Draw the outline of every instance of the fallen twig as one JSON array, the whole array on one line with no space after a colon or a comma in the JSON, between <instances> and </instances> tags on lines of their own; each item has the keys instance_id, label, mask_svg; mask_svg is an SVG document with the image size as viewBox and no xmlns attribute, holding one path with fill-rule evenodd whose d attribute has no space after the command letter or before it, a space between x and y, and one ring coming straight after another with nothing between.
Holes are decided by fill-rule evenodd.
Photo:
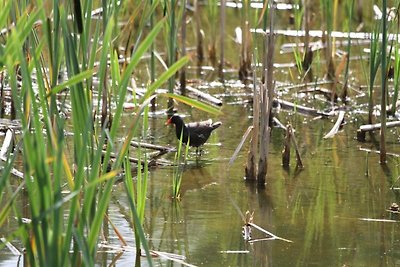
<instances>
[{"instance_id":1,"label":"fallen twig","mask_svg":"<svg viewBox=\"0 0 400 267\"><path fill-rule=\"evenodd\" d=\"M220 251L220 253L231 254L247 254L251 252L248 250L228 250L226 251Z\"/></svg>"},{"instance_id":2,"label":"fallen twig","mask_svg":"<svg viewBox=\"0 0 400 267\"><path fill-rule=\"evenodd\" d=\"M332 129L331 129L329 133L328 133L323 137L324 139L331 138L337 133L344 119L345 112L343 111L339 111L339 112L338 118L335 124Z\"/></svg>"},{"instance_id":3,"label":"fallen twig","mask_svg":"<svg viewBox=\"0 0 400 267\"><path fill-rule=\"evenodd\" d=\"M382 219L366 218L360 218L358 219L362 221L375 222L399 222L395 220L386 219Z\"/></svg>"},{"instance_id":4,"label":"fallen twig","mask_svg":"<svg viewBox=\"0 0 400 267\"><path fill-rule=\"evenodd\" d=\"M176 262L185 266L194 267L196 266L191 264L190 264L184 261L185 259L185 257L180 255L164 252L151 250L153 251L150 252L160 257L171 261Z\"/></svg>"},{"instance_id":5,"label":"fallen twig","mask_svg":"<svg viewBox=\"0 0 400 267\"><path fill-rule=\"evenodd\" d=\"M314 116L321 116L328 117L333 115L333 113L328 113L311 108L304 106L299 105L285 100L279 99L274 99L273 104L275 106L281 105L280 106L281 108L289 110L294 110L302 114Z\"/></svg>"},{"instance_id":6,"label":"fallen twig","mask_svg":"<svg viewBox=\"0 0 400 267\"><path fill-rule=\"evenodd\" d=\"M219 99L211 95L198 90L190 86L186 86L186 90L190 92L192 94L199 98L201 98L213 104L218 106L222 106L222 101Z\"/></svg>"},{"instance_id":7,"label":"fallen twig","mask_svg":"<svg viewBox=\"0 0 400 267\"><path fill-rule=\"evenodd\" d=\"M8 161L7 155L10 148L14 139L14 131L8 129L6 133L6 135L4 139L3 144L0 150L0 160L6 162ZM11 168L10 172L14 175L18 177L23 179L24 178L24 174L16 169L15 168ZM1 168L0 166L0 170L3 169L3 165Z\"/></svg>"},{"instance_id":8,"label":"fallen twig","mask_svg":"<svg viewBox=\"0 0 400 267\"><path fill-rule=\"evenodd\" d=\"M21 256L22 254L17 248L4 238L3 237L1 238L0 239L7 247L11 252L13 255L17 256Z\"/></svg>"},{"instance_id":9,"label":"fallen twig","mask_svg":"<svg viewBox=\"0 0 400 267\"><path fill-rule=\"evenodd\" d=\"M286 126L284 126L282 122L281 123L277 117L273 117L272 119L275 124L274 127L275 128L277 127L282 129L286 131L287 130Z\"/></svg>"},{"instance_id":10,"label":"fallen twig","mask_svg":"<svg viewBox=\"0 0 400 267\"><path fill-rule=\"evenodd\" d=\"M289 123L286 129L286 136L284 149L282 152L282 164L284 167L288 167L290 163L290 144L292 144L295 150L297 162L297 166L296 167L301 169L304 167L300 152L298 148L297 143L292 126Z\"/></svg>"},{"instance_id":11,"label":"fallen twig","mask_svg":"<svg viewBox=\"0 0 400 267\"><path fill-rule=\"evenodd\" d=\"M359 131L363 131L365 132L369 131L380 130L381 128L381 123L375 123L377 124L372 124L362 125L359 127ZM386 123L386 127L389 128L400 126L400 121L391 121Z\"/></svg>"},{"instance_id":12,"label":"fallen twig","mask_svg":"<svg viewBox=\"0 0 400 267\"><path fill-rule=\"evenodd\" d=\"M145 163L144 160L140 160L136 158L130 157L128 157L128 159L131 163L138 164L139 162L143 165ZM157 164L156 160L152 159L150 159L147 164L149 165L147 166L153 166L157 165ZM117 156L115 153L111 153L110 156L110 157L114 159L118 157ZM102 152L105 156L106 153L107 152L103 150Z\"/></svg>"},{"instance_id":13,"label":"fallen twig","mask_svg":"<svg viewBox=\"0 0 400 267\"><path fill-rule=\"evenodd\" d=\"M14 134L12 130L8 129L10 130L7 130L2 146L0 150L0 158L2 158L6 159L6 157L9 150L10 152L10 147L12 146L12 142L14 138Z\"/></svg>"},{"instance_id":14,"label":"fallen twig","mask_svg":"<svg viewBox=\"0 0 400 267\"><path fill-rule=\"evenodd\" d=\"M380 130L381 128L381 123L375 123L377 124L373 124L361 125L357 131L357 140L363 142L365 141L366 136L366 132L374 131L376 130ZM390 128L400 126L400 121L392 121L386 123L386 128Z\"/></svg>"},{"instance_id":15,"label":"fallen twig","mask_svg":"<svg viewBox=\"0 0 400 267\"><path fill-rule=\"evenodd\" d=\"M190 264L184 261L187 257L180 255L171 253L152 250L150 250L150 254L154 257L158 257L172 261L186 266L195 267L195 265ZM132 252L136 252L137 248L129 245L122 245L124 246L118 245L112 245L101 243L100 242L99 247L99 248L106 249L112 249L110 250L114 253L125 252L125 251Z\"/></svg>"},{"instance_id":16,"label":"fallen twig","mask_svg":"<svg viewBox=\"0 0 400 267\"><path fill-rule=\"evenodd\" d=\"M271 237L272 238L268 240L271 240L276 239L291 243L293 242L293 241L283 238L280 237L275 235L259 226L253 223L249 222L248 224L254 228L262 232Z\"/></svg>"},{"instance_id":17,"label":"fallen twig","mask_svg":"<svg viewBox=\"0 0 400 267\"><path fill-rule=\"evenodd\" d=\"M4 131L3 132L7 131L11 129L12 130L21 130L22 128L22 126L20 122L16 120L12 120L8 119L0 118L0 131Z\"/></svg>"},{"instance_id":18,"label":"fallen twig","mask_svg":"<svg viewBox=\"0 0 400 267\"><path fill-rule=\"evenodd\" d=\"M233 163L242 147L245 141L253 128L253 126L249 126L248 128L242 137L242 138L239 144L235 150L234 153L231 158L229 162L229 166L230 165Z\"/></svg>"},{"instance_id":19,"label":"fallen twig","mask_svg":"<svg viewBox=\"0 0 400 267\"><path fill-rule=\"evenodd\" d=\"M134 141L131 141L131 145L135 147L139 147L144 148L156 150L170 152L175 150L174 148L165 146L157 145L146 143Z\"/></svg>"},{"instance_id":20,"label":"fallen twig","mask_svg":"<svg viewBox=\"0 0 400 267\"><path fill-rule=\"evenodd\" d=\"M297 166L295 167L302 169L304 166L300 153L298 147L296 139L293 128L291 128L289 132L290 133L292 142L295 149L296 156L297 162Z\"/></svg>"},{"instance_id":21,"label":"fallen twig","mask_svg":"<svg viewBox=\"0 0 400 267\"><path fill-rule=\"evenodd\" d=\"M378 150L374 150L367 148L360 147L359 150L362 151L373 153L380 154L380 151ZM400 157L400 154L388 152L385 154L388 155L396 157Z\"/></svg>"}]
</instances>

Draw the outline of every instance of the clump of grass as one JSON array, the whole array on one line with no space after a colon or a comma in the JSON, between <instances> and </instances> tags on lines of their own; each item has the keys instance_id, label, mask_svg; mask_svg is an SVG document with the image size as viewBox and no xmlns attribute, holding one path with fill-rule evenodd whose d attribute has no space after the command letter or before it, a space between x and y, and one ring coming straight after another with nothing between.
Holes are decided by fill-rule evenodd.
<instances>
[{"instance_id":1,"label":"clump of grass","mask_svg":"<svg viewBox=\"0 0 400 267\"><path fill-rule=\"evenodd\" d=\"M183 132L182 130L181 135L181 136L179 140L178 148L175 154L174 159L174 167L172 181L172 197L175 199L179 200L180 198L181 186L183 170L183 165L187 164L186 163L187 157L189 150L189 148L190 138L185 146L185 150L184 153L182 149L183 147Z\"/></svg>"},{"instance_id":2,"label":"clump of grass","mask_svg":"<svg viewBox=\"0 0 400 267\"><path fill-rule=\"evenodd\" d=\"M188 62L188 58L184 58L177 62L154 83L150 85L144 98L140 102L133 120L125 135L125 140L121 146L116 142L121 126L121 118L128 84L132 74L143 55L149 48L164 25L164 20L160 21L134 49L130 62L121 69L114 47L116 24L119 8L113 0L107 3L108 12L104 11L104 24L94 23L93 36L88 26L92 25L90 12L93 8L91 1L86 2L82 10L85 14L80 36L76 35L74 27L68 20L68 5L54 0L52 8L53 17L48 18L43 6L34 7L28 12L21 4L21 14L15 15L16 25L5 38L5 42L0 55L0 66L5 74L5 83L11 87L13 104L18 118L22 125L22 134L18 137L21 143L22 151L14 150L15 155L6 165L1 177L0 192L4 192L11 178L13 159L21 153L25 177L24 181L29 204L29 213L30 223L25 223L22 214L16 209L12 209L14 197L7 201L6 208L0 212L0 224L14 211L19 223L18 229L7 237L7 240L17 237L21 239L26 250L25 262L30 265L51 266L75 266L82 262L86 265L93 267L98 247L100 233L110 198L115 176L121 172L121 168L128 151L130 141L138 132L139 118L151 100L155 89L175 74L178 69ZM99 90L97 96L93 96L92 79L95 74L102 84L107 84L115 108L112 123L109 129L97 119L105 91ZM145 185L140 190L139 205L130 205L135 223L135 233L142 246L146 247L146 239L141 228L144 206ZM71 106L71 128L67 128L65 120L60 114L65 107L66 102L58 103L58 94L63 94L65 87ZM6 28L7 17L14 4L8 0L0 12L0 28ZM62 64L66 66L68 79L62 83L58 79ZM68 145L64 132L73 130L72 145ZM112 152L118 155L112 164L110 156ZM42 28L34 27L37 20L42 21ZM21 78L23 86L18 85L17 77ZM146 172L140 182L145 184ZM148 259L151 266L151 258L147 250ZM98 68L93 67L98 58ZM32 76L36 76L37 84L33 81ZM19 187L15 194L21 192Z\"/></svg>"},{"instance_id":3,"label":"clump of grass","mask_svg":"<svg viewBox=\"0 0 400 267\"><path fill-rule=\"evenodd\" d=\"M169 1L164 1L164 6L165 12L167 16L167 26L165 29L165 38L167 46L168 66L172 66L176 62L178 50L177 35L179 27L179 23L182 19L183 10L187 7L184 5L178 5L178 1L174 0ZM171 77L168 82L168 93L174 93L175 83L175 78ZM168 102L168 107L167 112L168 116L173 114L173 100L170 98Z\"/></svg>"},{"instance_id":4,"label":"clump of grass","mask_svg":"<svg viewBox=\"0 0 400 267\"><path fill-rule=\"evenodd\" d=\"M210 61L212 66L217 66L217 52L216 48L217 40L217 27L213 26L218 24L218 1L208 0L207 2L206 11L207 17L210 24L209 40L208 51L208 57ZM221 1L221 8L224 3L225 2Z\"/></svg>"}]
</instances>

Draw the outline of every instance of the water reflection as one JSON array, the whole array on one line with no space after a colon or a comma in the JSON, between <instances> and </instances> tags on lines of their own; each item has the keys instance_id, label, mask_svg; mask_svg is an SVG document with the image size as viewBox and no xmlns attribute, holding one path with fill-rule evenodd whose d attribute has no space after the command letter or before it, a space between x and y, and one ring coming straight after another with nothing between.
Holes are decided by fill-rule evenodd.
<instances>
[{"instance_id":1,"label":"water reflection","mask_svg":"<svg viewBox=\"0 0 400 267\"><path fill-rule=\"evenodd\" d=\"M181 203L170 199L170 185L171 173L168 167L152 171L152 187L150 199L154 199L148 211L148 224L153 228L148 228L152 244L156 249L186 256L186 261L196 265L219 266L283 266L294 265L298 266L311 265L369 265L384 265L398 259L394 249L397 245L397 223L363 221L359 218L384 218L388 216L385 210L392 201L398 201L398 193L388 190L397 171L392 166L398 163L396 159L388 163L390 171L383 169L379 163L376 155L369 155L368 167L365 154L353 148L357 145L350 133L344 133L333 140L322 140L326 130L323 123L317 126L301 125L296 129L302 133L299 137L306 168L301 171L295 170L294 163L286 170L281 167L280 146L273 144L269 164L268 183L264 189L243 180L243 170L244 154L240 156L229 170L226 164L235 147L234 140L240 140L241 130L230 131L234 137L225 135L226 128L214 137L221 141L222 147L206 147L209 152L201 160L191 159L183 174ZM255 212L255 223L282 237L293 240L292 244L276 240L250 244L244 241L241 232L243 223L242 214L247 210ZM231 127L245 131L246 123L236 125L234 119L226 117ZM275 132L274 140L279 140L282 133ZM226 253L226 251L249 251L249 253ZM370 169L368 178L364 175L366 167ZM263 237L263 234L254 232L254 237ZM221 158L215 162L212 157Z\"/></svg>"}]
</instances>

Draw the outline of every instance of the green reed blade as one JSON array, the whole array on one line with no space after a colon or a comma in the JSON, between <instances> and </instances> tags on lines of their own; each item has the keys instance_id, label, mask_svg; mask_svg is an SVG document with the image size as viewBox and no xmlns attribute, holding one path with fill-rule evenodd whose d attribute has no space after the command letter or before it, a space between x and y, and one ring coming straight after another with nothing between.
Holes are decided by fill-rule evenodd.
<instances>
[{"instance_id":1,"label":"green reed blade","mask_svg":"<svg viewBox=\"0 0 400 267\"><path fill-rule=\"evenodd\" d=\"M174 94L166 93L162 93L158 95L162 96L172 98L178 101L186 104L193 107L206 112L213 114L218 115L222 114L221 110L210 105L193 99L185 96Z\"/></svg>"}]
</instances>

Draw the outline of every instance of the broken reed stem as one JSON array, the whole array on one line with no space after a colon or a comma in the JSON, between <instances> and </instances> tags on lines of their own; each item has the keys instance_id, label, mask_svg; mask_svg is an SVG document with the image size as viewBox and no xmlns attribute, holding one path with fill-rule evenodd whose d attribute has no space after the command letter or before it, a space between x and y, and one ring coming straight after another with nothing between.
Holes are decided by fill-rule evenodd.
<instances>
[{"instance_id":1,"label":"broken reed stem","mask_svg":"<svg viewBox=\"0 0 400 267\"><path fill-rule=\"evenodd\" d=\"M282 152L282 163L283 167L289 167L290 163L290 152L291 136L292 136L290 133L291 129L291 125L290 124L286 126L285 142L284 149Z\"/></svg>"},{"instance_id":2,"label":"broken reed stem","mask_svg":"<svg viewBox=\"0 0 400 267\"><path fill-rule=\"evenodd\" d=\"M313 80L313 74L311 66L313 58L313 53L312 49L309 45L310 41L310 33L309 35L310 27L310 9L309 5L308 0L303 0L304 17L303 22L303 28L305 33L304 38L304 54L302 63L303 71L308 82Z\"/></svg>"},{"instance_id":3,"label":"broken reed stem","mask_svg":"<svg viewBox=\"0 0 400 267\"><path fill-rule=\"evenodd\" d=\"M238 154L247 138L250 133L253 129L253 126L249 126L244 135L243 135L241 140L239 144L235 150L234 153L231 158L229 162L229 165L232 165L235 160L236 159ZM250 154L250 151L249 152ZM247 167L246 168L247 170Z\"/></svg>"},{"instance_id":4,"label":"broken reed stem","mask_svg":"<svg viewBox=\"0 0 400 267\"><path fill-rule=\"evenodd\" d=\"M351 40L350 35L347 40L346 62L344 77L344 82L342 88L342 92L341 96L343 104L347 102L346 101L348 90L349 69L350 62L351 46ZM346 2L346 10L349 14L345 17L347 18L348 32L352 31L351 30L353 14L354 6L354 0L351 0L350 3Z\"/></svg>"},{"instance_id":5,"label":"broken reed stem","mask_svg":"<svg viewBox=\"0 0 400 267\"><path fill-rule=\"evenodd\" d=\"M247 224L258 230L264 233L274 239L276 239L291 243L293 242L293 241L277 236L270 232L255 224L251 222L250 222Z\"/></svg>"},{"instance_id":6,"label":"broken reed stem","mask_svg":"<svg viewBox=\"0 0 400 267\"><path fill-rule=\"evenodd\" d=\"M289 132L291 136L292 143L294 147L296 154L296 168L298 168L302 169L304 166L301 156L300 152L299 151L296 139L292 127L290 127L290 131Z\"/></svg>"},{"instance_id":7,"label":"broken reed stem","mask_svg":"<svg viewBox=\"0 0 400 267\"><path fill-rule=\"evenodd\" d=\"M297 161L296 167L301 169L304 167L300 152L299 151L294 133L292 126L289 123L286 128L286 132L285 145L284 149L282 153L282 165L285 167L289 167L290 163L290 148L292 144L294 148L296 155L296 163Z\"/></svg>"},{"instance_id":8,"label":"broken reed stem","mask_svg":"<svg viewBox=\"0 0 400 267\"><path fill-rule=\"evenodd\" d=\"M224 75L223 71L224 67L224 45L225 33L224 35L225 27L225 3L226 1L225 0L221 0L220 5L221 3L220 12L221 12L220 17L220 56L219 73L219 77L222 82L224 81Z\"/></svg>"},{"instance_id":9,"label":"broken reed stem","mask_svg":"<svg viewBox=\"0 0 400 267\"><path fill-rule=\"evenodd\" d=\"M274 50L274 6L268 1L269 9L269 34L266 36L265 41L266 44L265 49L264 67L265 75L265 83L261 87L261 106L260 141L260 151L258 169L257 179L259 184L265 184L265 182L267 171L267 159L269 147L270 135L271 128L269 124L271 118L272 104L274 93L274 88L275 84L273 80L273 72Z\"/></svg>"},{"instance_id":10,"label":"broken reed stem","mask_svg":"<svg viewBox=\"0 0 400 267\"><path fill-rule=\"evenodd\" d=\"M250 143L250 149L248 153L247 163L245 169L245 178L251 180L255 180L257 171L256 159L258 147L258 140L260 128L259 124L260 114L260 92L257 88L256 77L255 71L253 71L253 126L252 137Z\"/></svg>"},{"instance_id":11,"label":"broken reed stem","mask_svg":"<svg viewBox=\"0 0 400 267\"><path fill-rule=\"evenodd\" d=\"M102 98L101 117L101 126L102 128L106 127L107 116L108 112L108 98L109 100L108 94L107 79L104 79L102 89ZM106 74L107 72L107 70L106 69ZM107 66L105 68L107 69Z\"/></svg>"},{"instance_id":12,"label":"broken reed stem","mask_svg":"<svg viewBox=\"0 0 400 267\"><path fill-rule=\"evenodd\" d=\"M195 0L195 8L196 12L194 13L195 25L196 29L197 49L197 56L198 76L202 75L201 74L201 68L203 64L204 59L203 40L203 36L202 32L201 27L200 13L198 0Z\"/></svg>"},{"instance_id":13,"label":"broken reed stem","mask_svg":"<svg viewBox=\"0 0 400 267\"><path fill-rule=\"evenodd\" d=\"M182 53L181 57L187 56L186 55L186 9L186 0L183 0L182 20L181 33L181 37ZM181 69L180 74L180 82L181 94L184 95L186 94L186 68L184 65Z\"/></svg>"},{"instance_id":14,"label":"broken reed stem","mask_svg":"<svg viewBox=\"0 0 400 267\"><path fill-rule=\"evenodd\" d=\"M363 0L357 0L357 17L358 23L362 23L363 21Z\"/></svg>"},{"instance_id":15,"label":"broken reed stem","mask_svg":"<svg viewBox=\"0 0 400 267\"><path fill-rule=\"evenodd\" d=\"M257 179L259 184L265 184L265 182L267 171L267 162L268 146L270 129L268 124L269 116L269 107L268 102L267 87L265 84L261 84L261 104L260 115L261 119L260 124L260 149L258 167L257 175Z\"/></svg>"},{"instance_id":16,"label":"broken reed stem","mask_svg":"<svg viewBox=\"0 0 400 267\"><path fill-rule=\"evenodd\" d=\"M244 4L242 9L241 24L242 35L241 46L240 60L239 73L239 80L245 83L248 83L251 76L251 39L250 28L249 23L250 1L246 1L246 4Z\"/></svg>"},{"instance_id":17,"label":"broken reed stem","mask_svg":"<svg viewBox=\"0 0 400 267\"><path fill-rule=\"evenodd\" d=\"M155 79L155 56L155 46L153 42L150 47L150 79L151 83L154 83ZM154 112L156 111L156 97L153 97L151 101L151 111ZM154 13L151 13L150 18L150 29L153 29L154 27ZM150 5L152 5L154 0L150 0Z\"/></svg>"},{"instance_id":18,"label":"broken reed stem","mask_svg":"<svg viewBox=\"0 0 400 267\"><path fill-rule=\"evenodd\" d=\"M3 118L5 114L5 100L4 83L4 71L1 71L0 74L0 118Z\"/></svg>"},{"instance_id":19,"label":"broken reed stem","mask_svg":"<svg viewBox=\"0 0 400 267\"><path fill-rule=\"evenodd\" d=\"M386 63L387 57L386 59L387 39L387 13L386 9L387 5L386 0L382 0L382 39L381 46L382 44L381 53L381 116L380 116L382 126L380 134L380 163L385 165L386 161L386 136L385 138L386 130L386 108L387 86Z\"/></svg>"},{"instance_id":20,"label":"broken reed stem","mask_svg":"<svg viewBox=\"0 0 400 267\"><path fill-rule=\"evenodd\" d=\"M338 118L331 130L323 137L324 139L329 138L331 138L335 136L338 132L344 120L345 113L346 112L341 110L340 112L339 110Z\"/></svg>"},{"instance_id":21,"label":"broken reed stem","mask_svg":"<svg viewBox=\"0 0 400 267\"><path fill-rule=\"evenodd\" d=\"M333 10L332 1L330 0L322 0L322 6L323 10L322 11L323 15L326 19L326 34L324 35L326 44L326 48L325 53L327 64L327 71L326 76L328 80L332 80L332 82L335 78L335 69L333 59L333 52L334 48L333 47L331 33L333 29L333 22L334 24L332 10ZM333 86L332 86L332 101L335 97L336 93L335 87Z\"/></svg>"},{"instance_id":22,"label":"broken reed stem","mask_svg":"<svg viewBox=\"0 0 400 267\"><path fill-rule=\"evenodd\" d=\"M166 9L168 14L168 18L167 22L168 26L168 67L170 67L176 62L177 36L177 31L176 27L177 27L175 19L177 15L176 8L177 0L166 1ZM173 76L168 79L168 92L172 94L174 93L175 81L175 77ZM174 103L172 98L168 99L167 113L170 117L173 113Z\"/></svg>"}]
</instances>

